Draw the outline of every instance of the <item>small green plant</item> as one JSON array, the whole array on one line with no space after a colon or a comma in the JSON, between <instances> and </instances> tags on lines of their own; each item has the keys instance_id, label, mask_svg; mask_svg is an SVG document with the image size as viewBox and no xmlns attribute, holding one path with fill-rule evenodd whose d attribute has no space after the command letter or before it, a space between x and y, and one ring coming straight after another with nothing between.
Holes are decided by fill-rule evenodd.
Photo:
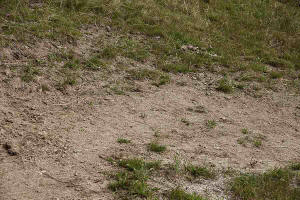
<instances>
[{"instance_id":1,"label":"small green plant","mask_svg":"<svg viewBox=\"0 0 300 200\"><path fill-rule=\"evenodd\" d=\"M246 135L247 134L249 134L249 130L245 128L244 127L241 131L242 133Z\"/></svg>"},{"instance_id":2,"label":"small green plant","mask_svg":"<svg viewBox=\"0 0 300 200\"><path fill-rule=\"evenodd\" d=\"M247 135L247 136L239 138L237 141L237 143L241 145L246 146L248 142L251 142L253 140L250 138L251 137Z\"/></svg>"},{"instance_id":3,"label":"small green plant","mask_svg":"<svg viewBox=\"0 0 300 200\"><path fill-rule=\"evenodd\" d=\"M213 120L209 120L206 122L206 126L210 129L212 129L216 127L217 126L217 122Z\"/></svg>"},{"instance_id":4,"label":"small green plant","mask_svg":"<svg viewBox=\"0 0 300 200\"><path fill-rule=\"evenodd\" d=\"M165 151L166 151L167 147L166 149L166 146L158 144L157 142L151 142L148 147L149 150L157 153L161 153Z\"/></svg>"},{"instance_id":5,"label":"small green plant","mask_svg":"<svg viewBox=\"0 0 300 200\"><path fill-rule=\"evenodd\" d=\"M225 93L232 93L234 91L234 87L232 83L229 79L225 78L224 78L220 80L219 79L218 85L216 89L219 91L221 91Z\"/></svg>"},{"instance_id":6,"label":"small green plant","mask_svg":"<svg viewBox=\"0 0 300 200\"><path fill-rule=\"evenodd\" d=\"M201 197L201 196L194 193L195 194L190 194L186 192L180 188L176 188L171 191L170 192L169 199L172 200L205 200L205 198Z\"/></svg>"},{"instance_id":7,"label":"small green plant","mask_svg":"<svg viewBox=\"0 0 300 200\"><path fill-rule=\"evenodd\" d=\"M192 165L188 165L187 167L186 165L186 171L190 173L193 177L197 178L200 177L206 179L211 179L215 178L216 174L214 171L206 167Z\"/></svg>"},{"instance_id":8,"label":"small green plant","mask_svg":"<svg viewBox=\"0 0 300 200\"><path fill-rule=\"evenodd\" d=\"M118 138L117 142L121 144L126 144L131 143L131 141L127 139L122 138Z\"/></svg>"},{"instance_id":9,"label":"small green plant","mask_svg":"<svg viewBox=\"0 0 300 200\"><path fill-rule=\"evenodd\" d=\"M260 139L256 139L253 141L253 145L258 148L262 146L262 141Z\"/></svg>"}]
</instances>

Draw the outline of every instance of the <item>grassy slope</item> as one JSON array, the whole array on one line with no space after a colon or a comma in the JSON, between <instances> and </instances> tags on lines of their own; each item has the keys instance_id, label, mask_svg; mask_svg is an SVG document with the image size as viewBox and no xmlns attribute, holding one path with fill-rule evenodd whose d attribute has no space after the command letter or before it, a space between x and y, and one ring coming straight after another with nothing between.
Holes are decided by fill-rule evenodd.
<instances>
[{"instance_id":1,"label":"grassy slope","mask_svg":"<svg viewBox=\"0 0 300 200\"><path fill-rule=\"evenodd\" d=\"M109 46L105 50L103 55L112 60L118 54L141 62L145 61L151 56L157 69L165 72L182 73L207 70L225 77L220 83L220 91L231 92L236 87L242 90L250 82L255 82L270 88L280 78L294 87L299 87L300 51L300 11L295 1L288 1L284 4L274 0L261 1L257 0L246 1L238 0L227 1L211 0L209 2L200 0L149 0L141 1L75 0L47 0L42 4L31 3L35 1L0 0L0 19L1 27L0 42L1 46L11 46L15 40L25 43L32 43L41 38L47 38L55 41L73 43L82 35L80 31L86 24L107 24L120 33L142 34L147 36L143 42L127 39L121 45ZM195 51L180 49L184 45L191 45L199 49Z\"/></svg>"}]
</instances>

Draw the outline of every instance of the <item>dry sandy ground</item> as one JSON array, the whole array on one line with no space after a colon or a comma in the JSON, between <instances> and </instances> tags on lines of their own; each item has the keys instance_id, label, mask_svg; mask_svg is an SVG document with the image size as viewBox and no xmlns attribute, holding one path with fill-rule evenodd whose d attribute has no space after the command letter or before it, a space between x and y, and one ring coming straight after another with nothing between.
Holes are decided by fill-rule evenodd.
<instances>
[{"instance_id":1,"label":"dry sandy ground","mask_svg":"<svg viewBox=\"0 0 300 200\"><path fill-rule=\"evenodd\" d=\"M198 74L196 79L188 75L174 75L170 84L158 88L146 82L137 82L142 91L125 95L111 95L106 92L105 82L98 80L91 82L82 82L76 86L68 88L65 94L51 87L49 92L41 92L40 81L25 84L7 67L1 66L0 75L0 200L21 200L38 199L51 200L100 199L107 200L116 198L107 186L111 179L107 174L118 169L103 158L118 158L139 157L148 160L161 160L164 164L174 162L175 157L186 163L212 165L219 169L232 168L243 171L260 171L287 164L300 158L300 97L286 91L265 93L263 97L255 98L240 92L229 95L218 92L209 86L212 74ZM153 184L166 189L179 185L192 192L206 193L212 197L226 198L223 178L212 181L189 182L180 178L176 180L167 180L157 177L152 180ZM245 145L238 144L237 140L245 136L240 131L246 127L253 136L262 136L262 146L258 148L249 143ZM161 154L147 151L147 144L156 140L167 146L167 151ZM131 144L122 145L116 142L118 138L131 139ZM208 120L215 120L217 124L212 130L206 124ZM182 119L188 120L189 124L183 123ZM182 81L186 84L177 84Z\"/></svg>"},{"instance_id":2,"label":"dry sandy ground","mask_svg":"<svg viewBox=\"0 0 300 200\"><path fill-rule=\"evenodd\" d=\"M30 91L34 89L22 83L16 84L5 83L1 74L0 99L0 134L1 144L9 143L18 155L9 155L7 149L1 148L0 153L0 175L1 179L0 192L0 199L6 200L17 199L113 199L112 193L106 188L109 180L106 174L113 168L103 157L129 157L136 156L148 159L159 159L166 163L172 163L176 154L183 160L197 164L210 163L220 168L263 170L273 167L283 165L300 158L300 128L297 104L300 97L278 93L270 94L263 98L253 98L242 94L230 96L215 92L209 95L198 84L198 88L185 77L173 77L187 80L187 86L179 86L174 83L158 88L146 86L144 92L120 96L107 94L101 91L101 86L86 86L77 91L73 89L67 96L55 91L46 93ZM242 138L241 128L247 128L255 133L259 133L265 136L262 147L256 148L251 145L245 146L237 144L237 139ZM168 146L168 152L161 154L157 154L147 151L147 144L155 139L154 133L159 131L161 135L160 142ZM127 138L133 142L129 145L121 145L117 143L117 138ZM217 127L211 130L206 126L206 120L216 120ZM189 186L192 191L202 190L204 182ZM206 113L196 112L192 110L198 106L204 106ZM191 125L183 124L181 118L187 119Z\"/></svg>"}]
</instances>

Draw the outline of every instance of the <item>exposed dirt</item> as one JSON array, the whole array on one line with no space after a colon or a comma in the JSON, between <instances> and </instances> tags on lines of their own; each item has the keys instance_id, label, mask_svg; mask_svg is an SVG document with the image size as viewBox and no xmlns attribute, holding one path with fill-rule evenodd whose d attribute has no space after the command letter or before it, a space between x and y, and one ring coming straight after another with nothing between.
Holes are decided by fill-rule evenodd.
<instances>
[{"instance_id":1,"label":"exposed dirt","mask_svg":"<svg viewBox=\"0 0 300 200\"><path fill-rule=\"evenodd\" d=\"M114 199L114 194L106 187L111 180L108 174L117 169L104 159L108 157L124 158L129 157L141 157L147 160L161 160L165 163L173 163L175 155L187 163L214 165L218 169L232 168L243 171L259 171L278 166L283 166L300 158L300 111L299 107L300 97L285 91L264 93L263 97L255 98L240 92L228 95L218 92L210 85L210 80L215 79L214 75L204 73L196 75L174 75L170 84L158 88L146 82L137 82L141 91L136 93L130 92L125 95L114 95L107 93L106 85L111 82L94 78L103 72L97 72L92 79L88 74L82 74L83 80L78 85L68 88L64 94L50 85L50 91L42 92L40 86L45 80L39 76L35 82L27 83L22 82L9 65L2 65L0 75L0 200L53 199L101 199L105 200ZM156 177L151 181L162 188L175 187L179 184L189 191L204 193L217 197L224 197L224 181L221 177L217 180L191 183L180 178L171 181ZM244 136L240 130L246 127L254 136L263 135L262 146L258 148L249 143L244 146L236 141ZM147 151L147 144L157 139L168 147L167 153L159 154ZM131 144L121 145L116 142L118 138L131 139ZM213 130L206 126L207 120L215 120L217 125ZM39 50L41 58L48 55ZM183 123L181 119L186 119L190 124ZM154 136L155 132L159 133L159 139Z\"/></svg>"}]
</instances>

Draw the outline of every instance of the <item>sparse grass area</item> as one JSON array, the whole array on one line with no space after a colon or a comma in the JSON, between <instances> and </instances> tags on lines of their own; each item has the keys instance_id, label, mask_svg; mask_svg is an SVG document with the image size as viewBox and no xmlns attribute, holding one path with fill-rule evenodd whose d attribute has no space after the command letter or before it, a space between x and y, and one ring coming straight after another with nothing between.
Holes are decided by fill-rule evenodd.
<instances>
[{"instance_id":1,"label":"sparse grass area","mask_svg":"<svg viewBox=\"0 0 300 200\"><path fill-rule=\"evenodd\" d=\"M167 147L163 145L161 145L156 142L151 142L148 147L149 150L157 153L161 153L165 151L166 151Z\"/></svg>"},{"instance_id":2,"label":"sparse grass area","mask_svg":"<svg viewBox=\"0 0 300 200\"><path fill-rule=\"evenodd\" d=\"M270 77L273 79L277 79L283 77L283 73L281 72L276 71L272 71L270 74Z\"/></svg>"},{"instance_id":3,"label":"sparse grass area","mask_svg":"<svg viewBox=\"0 0 300 200\"><path fill-rule=\"evenodd\" d=\"M233 92L235 87L243 89L244 85L240 83L233 84L230 80L234 80L242 74L253 73L253 75L241 78L240 82L249 81L260 83L273 79L275 84L277 79L282 78L286 81L290 81L290 86L297 86L298 77L293 75L299 72L300 48L299 24L300 18L299 9L295 0L284 3L275 0L265 1L247 1L235 0L228 2L221 2L216 0L204 1L195 0L185 1L179 0L173 1L169 0L165 1L150 0L142 1L135 0L131 1L83 0L46 0L38 4L33 1L1 0L0 19L2 33L0 39L0 46L10 46L13 42L26 43L33 43L40 38L62 43L75 44L78 39L82 37L82 29L90 25L101 26L100 22L111 27L113 34L123 35L116 44L98 47L94 47L101 49L98 54L80 63L87 69L97 70L105 65L103 61L114 59L119 55L144 63L150 59L154 63L157 70L161 72L182 73L195 72L205 69L213 73L226 75L226 79L221 79L218 83L217 90L227 93ZM167 74L155 79L153 84L158 86L170 82ZM74 60L68 60L66 66L73 69L79 66ZM182 49L183 45L192 47L186 49ZM24 80L31 80L29 76Z\"/></svg>"},{"instance_id":4,"label":"sparse grass area","mask_svg":"<svg viewBox=\"0 0 300 200\"><path fill-rule=\"evenodd\" d=\"M118 138L117 142L121 144L126 144L131 143L131 141L127 139L123 138Z\"/></svg>"},{"instance_id":5,"label":"sparse grass area","mask_svg":"<svg viewBox=\"0 0 300 200\"><path fill-rule=\"evenodd\" d=\"M200 177L206 179L211 179L215 178L216 174L213 170L208 168L209 167L199 166L191 165L187 165L186 167L186 171L192 175L193 177L198 178Z\"/></svg>"},{"instance_id":6,"label":"sparse grass area","mask_svg":"<svg viewBox=\"0 0 300 200\"><path fill-rule=\"evenodd\" d=\"M218 85L216 89L219 91L221 91L225 93L232 93L234 90L234 86L231 81L226 78L222 78L224 79L219 80Z\"/></svg>"},{"instance_id":7,"label":"sparse grass area","mask_svg":"<svg viewBox=\"0 0 300 200\"><path fill-rule=\"evenodd\" d=\"M244 127L241 131L244 136L239 138L237 141L237 143L244 146L245 148L249 143L251 144L255 147L259 148L263 145L263 141L267 139L266 138L264 135L260 134L255 134L253 133L249 130L245 128Z\"/></svg>"},{"instance_id":8,"label":"sparse grass area","mask_svg":"<svg viewBox=\"0 0 300 200\"><path fill-rule=\"evenodd\" d=\"M35 76L39 74L39 70L33 65L29 64L30 65L25 66L21 76L21 79L26 82L29 82L34 80Z\"/></svg>"},{"instance_id":9,"label":"sparse grass area","mask_svg":"<svg viewBox=\"0 0 300 200\"><path fill-rule=\"evenodd\" d=\"M107 92L111 93L112 91L113 94L120 95L125 95L126 94L124 90L124 88L119 85L114 85L110 87L110 91Z\"/></svg>"},{"instance_id":10,"label":"sparse grass area","mask_svg":"<svg viewBox=\"0 0 300 200\"><path fill-rule=\"evenodd\" d=\"M174 200L206 200L202 196L195 194L197 193L190 194L178 187L172 189L168 192L161 193L160 188L154 188L148 183L149 179L153 179L153 178L158 175L160 176L164 174L159 170L164 170L162 166L160 161L147 162L141 159L135 158L131 159L127 159L121 160L116 163L125 170L118 171L114 176L113 174L114 181L109 184L109 189L113 191L117 194L118 199L159 199L161 195L169 199ZM203 173L208 178L207 172ZM115 162L109 161L113 164ZM208 176L211 177L211 175Z\"/></svg>"},{"instance_id":11,"label":"sparse grass area","mask_svg":"<svg viewBox=\"0 0 300 200\"><path fill-rule=\"evenodd\" d=\"M129 170L130 171L145 169L149 170L152 169L159 169L160 167L160 162L158 161L150 162L146 162L141 159L133 158L135 159L128 159L120 160L119 162L119 166L123 167Z\"/></svg>"},{"instance_id":12,"label":"sparse grass area","mask_svg":"<svg viewBox=\"0 0 300 200\"><path fill-rule=\"evenodd\" d=\"M200 196L201 195L194 194L190 194L183 190L179 188L175 188L177 189L173 189L170 193L169 199L172 200L204 200L206 199Z\"/></svg>"},{"instance_id":13,"label":"sparse grass area","mask_svg":"<svg viewBox=\"0 0 300 200\"><path fill-rule=\"evenodd\" d=\"M161 72L157 70L141 69L137 69L139 70L129 70L128 72L129 76L128 77L129 79L138 80L149 80L153 81L152 84L158 87L162 85L163 85L167 84L170 80L170 76L167 74L163 72Z\"/></svg>"},{"instance_id":14,"label":"sparse grass area","mask_svg":"<svg viewBox=\"0 0 300 200\"><path fill-rule=\"evenodd\" d=\"M190 68L188 65L178 64L169 64L167 65L162 65L160 68L161 70L165 72L180 73L186 73L194 71L191 69Z\"/></svg>"},{"instance_id":15,"label":"sparse grass area","mask_svg":"<svg viewBox=\"0 0 300 200\"><path fill-rule=\"evenodd\" d=\"M120 167L122 167L127 170L118 172L114 175L115 181L110 184L109 187L112 191L118 192L120 198L125 198L134 199L135 197L146 198L151 198L155 189L150 187L147 183L149 176L153 170L158 170L160 167L160 162L158 161L150 162L146 162L141 159L125 159L118 162Z\"/></svg>"},{"instance_id":16,"label":"sparse grass area","mask_svg":"<svg viewBox=\"0 0 300 200\"><path fill-rule=\"evenodd\" d=\"M243 174L233 179L232 184L231 182L230 188L234 196L239 199L248 200L253 200L251 199L260 200L273 199L284 200L282 199L291 200L296 200L300 199L300 190L299 183L300 185L299 173L298 173L292 169L284 168L277 169L271 170L261 174Z\"/></svg>"},{"instance_id":17,"label":"sparse grass area","mask_svg":"<svg viewBox=\"0 0 300 200\"><path fill-rule=\"evenodd\" d=\"M98 55L94 55L92 56L88 59L86 61L84 67L87 69L96 70L100 70L101 68L105 68L106 65L105 64Z\"/></svg>"}]
</instances>

